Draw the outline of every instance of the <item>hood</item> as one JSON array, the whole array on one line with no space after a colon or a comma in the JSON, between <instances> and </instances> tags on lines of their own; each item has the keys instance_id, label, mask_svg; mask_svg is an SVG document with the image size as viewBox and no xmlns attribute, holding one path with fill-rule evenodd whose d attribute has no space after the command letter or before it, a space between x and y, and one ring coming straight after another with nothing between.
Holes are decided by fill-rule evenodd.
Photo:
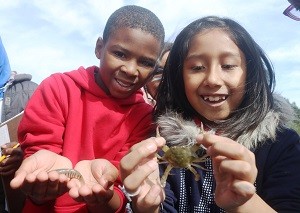
<instances>
[{"instance_id":1,"label":"hood","mask_svg":"<svg viewBox=\"0 0 300 213\"><path fill-rule=\"evenodd\" d=\"M16 74L13 79L13 82L18 83L16 82L29 81L32 79L32 75L30 74Z\"/></svg>"},{"instance_id":2,"label":"hood","mask_svg":"<svg viewBox=\"0 0 300 213\"><path fill-rule=\"evenodd\" d=\"M281 130L286 127L294 120L295 116L292 106L288 102L288 101L281 96L274 93L274 109L267 113L264 119L257 127L257 128L250 132L251 131L246 132L239 137L238 136L237 142L252 150L263 143L269 139L275 142L276 136L276 132ZM159 116L156 122L160 128L158 130L160 135L165 138L169 146L178 145L188 145L196 143L195 138L199 133L205 131L209 131L205 127L198 125L203 123L200 120L196 119L192 121L183 119L181 115L175 112L171 111L167 111L166 113ZM214 134L215 130L209 130Z\"/></svg>"},{"instance_id":3,"label":"hood","mask_svg":"<svg viewBox=\"0 0 300 213\"><path fill-rule=\"evenodd\" d=\"M269 112L267 114L265 118L257 127L257 128L250 132L248 132L240 136L237 140L240 144L242 144L249 149L255 148L260 145L268 139L275 141L276 137L276 131L281 130L285 127L288 127L295 118L295 114L293 109L290 103L284 98L278 94L273 94L274 98L274 108Z\"/></svg>"},{"instance_id":4,"label":"hood","mask_svg":"<svg viewBox=\"0 0 300 213\"><path fill-rule=\"evenodd\" d=\"M96 83L94 74L96 71L97 73L99 68L95 66L94 66L86 68L82 67L81 67L77 70L69 72L63 73L65 74L71 78L75 83L81 87L86 91L102 99L110 99L120 104L121 105L131 105L133 104L145 102L143 98L143 94L141 90L138 91L130 96L130 97L122 99L118 99L106 94L102 88Z\"/></svg>"}]
</instances>

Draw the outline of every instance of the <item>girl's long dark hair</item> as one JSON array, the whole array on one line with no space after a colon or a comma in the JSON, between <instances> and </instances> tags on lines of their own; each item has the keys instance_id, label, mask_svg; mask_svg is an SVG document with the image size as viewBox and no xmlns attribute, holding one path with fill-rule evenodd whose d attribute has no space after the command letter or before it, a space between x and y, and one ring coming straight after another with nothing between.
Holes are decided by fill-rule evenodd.
<instances>
[{"instance_id":1,"label":"girl's long dark hair","mask_svg":"<svg viewBox=\"0 0 300 213\"><path fill-rule=\"evenodd\" d=\"M264 119L266 115L273 107L273 92L275 84L275 77L272 65L261 47L256 43L248 32L239 24L231 19L211 16L196 20L183 29L176 38L168 58L163 74L161 83L158 90L157 104L154 112L155 118L169 110L182 114L185 119L191 119L198 117L206 124L221 130L226 135L233 139L237 139L244 131L248 132L256 128L259 123ZM228 34L243 53L244 53L247 65L246 90L243 100L239 107L225 120L214 121L210 121L206 119L201 115L197 113L189 103L185 93L183 77L183 64L188 52L191 39L197 34L205 30L215 29L217 28L223 30Z\"/></svg>"}]
</instances>

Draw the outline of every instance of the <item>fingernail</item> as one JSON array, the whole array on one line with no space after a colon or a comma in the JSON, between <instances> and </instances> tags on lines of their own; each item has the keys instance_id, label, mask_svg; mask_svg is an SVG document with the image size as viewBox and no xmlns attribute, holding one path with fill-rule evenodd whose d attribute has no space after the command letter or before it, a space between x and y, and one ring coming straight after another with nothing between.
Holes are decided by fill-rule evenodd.
<instances>
[{"instance_id":1,"label":"fingernail","mask_svg":"<svg viewBox=\"0 0 300 213\"><path fill-rule=\"evenodd\" d=\"M163 146L165 141L164 138L160 137L161 138L155 138L156 144L159 146Z\"/></svg>"},{"instance_id":2,"label":"fingernail","mask_svg":"<svg viewBox=\"0 0 300 213\"><path fill-rule=\"evenodd\" d=\"M157 148L155 144L151 143L150 143L146 145L146 148L151 151L153 152L156 151Z\"/></svg>"}]
</instances>

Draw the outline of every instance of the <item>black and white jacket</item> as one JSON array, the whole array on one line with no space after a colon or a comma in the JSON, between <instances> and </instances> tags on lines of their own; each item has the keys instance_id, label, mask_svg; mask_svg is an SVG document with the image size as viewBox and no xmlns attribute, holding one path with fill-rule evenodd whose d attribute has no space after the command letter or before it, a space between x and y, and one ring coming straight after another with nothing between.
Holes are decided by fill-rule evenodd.
<instances>
[{"instance_id":1,"label":"black and white jacket","mask_svg":"<svg viewBox=\"0 0 300 213\"><path fill-rule=\"evenodd\" d=\"M239 137L237 141L255 152L258 175L256 181L257 194L274 209L278 212L300 212L300 171L299 167L300 163L300 142L299 135L294 131L286 127L286 125L290 119L292 112L291 108L287 102L280 96L275 96L275 103L276 106L274 110L269 112L262 123L253 132L248 132ZM172 169L171 173L168 177L165 189L166 194L166 198L163 204L162 212L174 213L207 212L225 212L214 203L214 193L215 185L211 161L209 160L202 165L208 169L207 171L196 169L201 175L201 179L196 182L192 173L185 169ZM162 165L162 173L164 168Z\"/></svg>"}]
</instances>

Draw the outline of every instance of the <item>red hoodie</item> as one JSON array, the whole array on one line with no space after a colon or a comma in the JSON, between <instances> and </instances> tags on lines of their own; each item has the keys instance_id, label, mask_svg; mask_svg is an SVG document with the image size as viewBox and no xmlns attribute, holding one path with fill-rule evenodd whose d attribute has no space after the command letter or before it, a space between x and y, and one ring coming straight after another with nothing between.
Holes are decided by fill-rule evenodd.
<instances>
[{"instance_id":1,"label":"red hoodie","mask_svg":"<svg viewBox=\"0 0 300 213\"><path fill-rule=\"evenodd\" d=\"M42 82L28 103L25 113L18 130L20 143L26 158L37 151L43 149L49 150L62 155L70 159L74 165L81 160L89 160L97 158L104 158L111 161L114 165L118 166L120 160L127 152L132 145L148 137L153 129L151 111L152 113L152 107L144 102L143 96L141 90L125 99L117 99L107 95L95 82L94 73L99 68L95 67L90 67L86 69L80 67L79 69L70 72L54 74L49 77ZM66 193L47 205L37 206L33 205L30 200L27 200L23 212L87 212L86 204L76 202ZM124 196L116 186L121 183L119 179L116 184L115 188L122 200L124 206Z\"/></svg>"}]
</instances>

